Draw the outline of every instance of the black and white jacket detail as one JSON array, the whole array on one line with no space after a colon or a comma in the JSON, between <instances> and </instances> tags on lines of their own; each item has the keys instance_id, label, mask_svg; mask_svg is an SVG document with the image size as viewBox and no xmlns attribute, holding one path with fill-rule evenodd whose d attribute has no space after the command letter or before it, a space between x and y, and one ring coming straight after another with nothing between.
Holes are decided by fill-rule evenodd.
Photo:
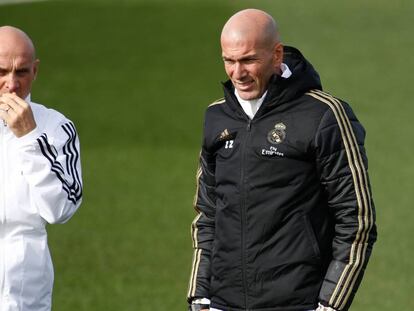
<instances>
[{"instance_id":1,"label":"black and white jacket detail","mask_svg":"<svg viewBox=\"0 0 414 311\"><path fill-rule=\"evenodd\" d=\"M376 239L375 216L367 170L367 160L364 147L365 131L348 104L322 91L318 74L296 48L285 47L285 62L293 74L287 80L277 76L272 77L265 100L253 120L248 118L237 101L231 81L224 83L225 98L209 106L205 115L203 142L197 176L197 190L194 204L198 213L192 224L194 255L188 294L189 302L195 298L210 298L212 307L228 311L251 311L306 310L316 308L319 302L336 310L348 310L359 285Z\"/></svg>"}]
</instances>

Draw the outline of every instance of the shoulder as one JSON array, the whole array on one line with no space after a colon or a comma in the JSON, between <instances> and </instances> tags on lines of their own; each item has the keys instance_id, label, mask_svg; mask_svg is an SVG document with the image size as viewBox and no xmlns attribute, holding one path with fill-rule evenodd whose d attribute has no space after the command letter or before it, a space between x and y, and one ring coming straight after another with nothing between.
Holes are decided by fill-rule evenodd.
<instances>
[{"instance_id":1,"label":"shoulder","mask_svg":"<svg viewBox=\"0 0 414 311\"><path fill-rule=\"evenodd\" d=\"M206 106L205 113L204 115L205 121L211 120L221 116L223 116L224 110L226 105L225 104L226 102L224 98L219 98L221 99L216 100Z\"/></svg>"},{"instance_id":2,"label":"shoulder","mask_svg":"<svg viewBox=\"0 0 414 311\"><path fill-rule=\"evenodd\" d=\"M350 105L344 101L326 92L318 90L312 90L306 93L306 95L312 98L315 105L320 106L324 112L323 119L328 123L340 123L358 121Z\"/></svg>"},{"instance_id":3,"label":"shoulder","mask_svg":"<svg viewBox=\"0 0 414 311\"><path fill-rule=\"evenodd\" d=\"M205 110L207 114L211 112L213 113L215 112L222 111L227 106L226 103L226 99L224 98L220 98L216 100L215 100L207 105L206 109Z\"/></svg>"},{"instance_id":4,"label":"shoulder","mask_svg":"<svg viewBox=\"0 0 414 311\"><path fill-rule=\"evenodd\" d=\"M50 134L63 128L64 131L65 127L69 127L74 128L73 122L69 119L63 114L55 109L49 108L39 103L31 102L30 105L34 115L35 119L37 125L41 131Z\"/></svg>"},{"instance_id":5,"label":"shoulder","mask_svg":"<svg viewBox=\"0 0 414 311\"><path fill-rule=\"evenodd\" d=\"M335 97L329 93L319 90L314 89L316 90L311 90L304 94L312 98L315 105L319 105L323 107L327 110L328 109L335 111L342 109L344 109L344 106L347 106L344 101L336 97Z\"/></svg>"},{"instance_id":6,"label":"shoulder","mask_svg":"<svg viewBox=\"0 0 414 311\"><path fill-rule=\"evenodd\" d=\"M208 105L208 108L215 106L220 105L225 103L225 99L223 98L219 98L221 99L218 99L214 101Z\"/></svg>"},{"instance_id":7,"label":"shoulder","mask_svg":"<svg viewBox=\"0 0 414 311\"><path fill-rule=\"evenodd\" d=\"M209 103L206 109L206 113L207 115L210 113L214 113L222 110L225 103L226 102L224 98L221 98L216 100L211 103Z\"/></svg>"},{"instance_id":8,"label":"shoulder","mask_svg":"<svg viewBox=\"0 0 414 311\"><path fill-rule=\"evenodd\" d=\"M35 118L39 120L39 122L45 123L43 122L62 123L71 122L67 117L60 112L54 109L50 108L47 107L41 104L33 102L31 102L30 105L34 114Z\"/></svg>"}]
</instances>

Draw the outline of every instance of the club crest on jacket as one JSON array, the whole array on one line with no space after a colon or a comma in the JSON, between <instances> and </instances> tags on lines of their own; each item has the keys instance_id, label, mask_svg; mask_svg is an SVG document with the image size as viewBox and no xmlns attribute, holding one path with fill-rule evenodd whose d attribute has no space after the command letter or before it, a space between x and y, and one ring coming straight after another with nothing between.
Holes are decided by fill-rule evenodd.
<instances>
[{"instance_id":1,"label":"club crest on jacket","mask_svg":"<svg viewBox=\"0 0 414 311\"><path fill-rule=\"evenodd\" d=\"M286 131L285 133L286 127L284 123L280 122L281 123L277 123L272 130L268 132L267 139L271 144L279 144L283 142L286 136Z\"/></svg>"}]
</instances>

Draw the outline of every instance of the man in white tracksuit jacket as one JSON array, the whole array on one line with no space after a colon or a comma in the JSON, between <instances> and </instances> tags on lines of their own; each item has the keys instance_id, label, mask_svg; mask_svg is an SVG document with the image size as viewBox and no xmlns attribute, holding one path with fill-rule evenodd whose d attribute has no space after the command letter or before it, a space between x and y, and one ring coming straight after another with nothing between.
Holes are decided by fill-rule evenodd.
<instances>
[{"instance_id":1,"label":"man in white tracksuit jacket","mask_svg":"<svg viewBox=\"0 0 414 311\"><path fill-rule=\"evenodd\" d=\"M2 26L0 30L0 311L47 311L51 309L51 302L53 282L53 268L47 242L46 223L65 223L74 213L80 205L82 197L82 185L79 146L79 142L75 128L72 122L56 111L30 101L30 94L32 83L36 76L39 61L35 58L35 49L29 37L19 29L9 26Z\"/></svg>"}]
</instances>

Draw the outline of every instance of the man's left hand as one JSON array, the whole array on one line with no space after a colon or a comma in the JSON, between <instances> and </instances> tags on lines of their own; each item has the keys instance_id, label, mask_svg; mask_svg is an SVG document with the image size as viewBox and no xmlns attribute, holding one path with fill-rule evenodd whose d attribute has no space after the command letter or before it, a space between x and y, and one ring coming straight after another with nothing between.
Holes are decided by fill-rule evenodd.
<instances>
[{"instance_id":1,"label":"man's left hand","mask_svg":"<svg viewBox=\"0 0 414 311\"><path fill-rule=\"evenodd\" d=\"M7 124L10 129L16 137L21 137L27 134L36 128L36 123L34 119L33 113L29 104L24 100L19 97L14 93L5 93L0 96L0 118L4 120Z\"/></svg>"}]
</instances>

